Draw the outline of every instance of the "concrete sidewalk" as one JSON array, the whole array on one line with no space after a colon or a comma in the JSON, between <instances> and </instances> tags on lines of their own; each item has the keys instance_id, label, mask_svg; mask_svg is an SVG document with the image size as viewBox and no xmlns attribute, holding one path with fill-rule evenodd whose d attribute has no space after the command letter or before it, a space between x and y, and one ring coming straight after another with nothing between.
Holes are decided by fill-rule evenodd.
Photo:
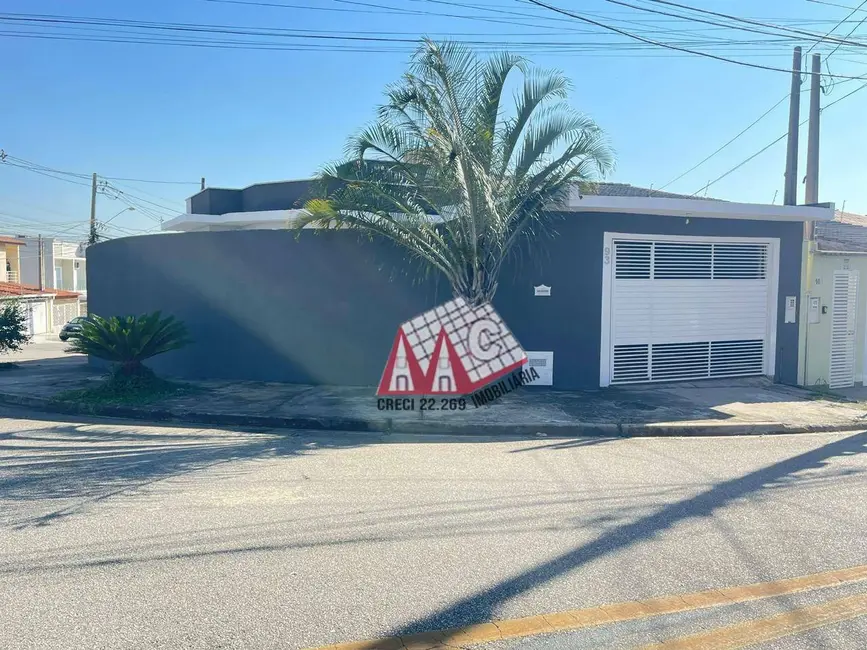
<instances>
[{"instance_id":1,"label":"concrete sidewalk","mask_svg":"<svg viewBox=\"0 0 867 650\"><path fill-rule=\"evenodd\" d=\"M62 391L84 387L102 378L99 371L89 366L82 356L68 356L21 361L19 368L0 372L0 402L64 413L83 413L158 421L180 421L229 426L255 426L326 430L515 436L539 435L560 436L609 435L736 435L867 429L867 403L822 398L813 392L775 384L760 378L646 385L579 392L562 392L530 388L516 390L491 405L475 408L469 400L465 410L394 412L379 411L372 387L325 387L259 382L205 381L189 382L204 389L196 394L176 397L143 407L85 407L52 399Z\"/></svg>"}]
</instances>

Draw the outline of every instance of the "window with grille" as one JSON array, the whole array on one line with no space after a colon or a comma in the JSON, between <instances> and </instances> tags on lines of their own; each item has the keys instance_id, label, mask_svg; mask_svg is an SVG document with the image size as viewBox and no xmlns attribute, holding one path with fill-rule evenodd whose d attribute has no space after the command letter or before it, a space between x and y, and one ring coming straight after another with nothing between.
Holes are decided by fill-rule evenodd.
<instances>
[{"instance_id":1,"label":"window with grille","mask_svg":"<svg viewBox=\"0 0 867 650\"><path fill-rule=\"evenodd\" d=\"M657 242L653 244L654 279L711 279L712 275L713 246L709 244L675 243Z\"/></svg>"},{"instance_id":2,"label":"window with grille","mask_svg":"<svg viewBox=\"0 0 867 650\"><path fill-rule=\"evenodd\" d=\"M614 345L612 384L623 383L656 382L735 377L759 375L763 373L764 344L762 340L726 341L624 345Z\"/></svg>"},{"instance_id":3,"label":"window with grille","mask_svg":"<svg viewBox=\"0 0 867 650\"><path fill-rule=\"evenodd\" d=\"M765 279L767 271L768 249L766 244L738 243L691 243L624 240L614 242L615 264L615 279Z\"/></svg>"},{"instance_id":4,"label":"window with grille","mask_svg":"<svg viewBox=\"0 0 867 650\"><path fill-rule=\"evenodd\" d=\"M620 279L649 279L651 275L651 260L653 243L649 242L635 241L616 241L615 246L615 278Z\"/></svg>"}]
</instances>

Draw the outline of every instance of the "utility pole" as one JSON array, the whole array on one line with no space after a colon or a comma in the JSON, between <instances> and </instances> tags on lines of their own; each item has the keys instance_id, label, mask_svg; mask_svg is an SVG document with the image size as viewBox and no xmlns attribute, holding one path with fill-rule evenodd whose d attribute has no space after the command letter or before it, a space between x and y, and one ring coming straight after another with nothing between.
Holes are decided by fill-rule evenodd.
<instances>
[{"instance_id":1,"label":"utility pole","mask_svg":"<svg viewBox=\"0 0 867 650\"><path fill-rule=\"evenodd\" d=\"M89 243L96 243L98 239L98 235L96 225L96 207L97 185L97 174L93 172L92 179L91 208L90 213L90 232Z\"/></svg>"},{"instance_id":2,"label":"utility pole","mask_svg":"<svg viewBox=\"0 0 867 650\"><path fill-rule=\"evenodd\" d=\"M800 93L802 58L800 46L796 46L794 50L792 72L787 150L784 195L784 205L796 205L798 182L797 178L798 158L798 140Z\"/></svg>"},{"instance_id":3,"label":"utility pole","mask_svg":"<svg viewBox=\"0 0 867 650\"><path fill-rule=\"evenodd\" d=\"M805 203L810 204L818 203L819 153L820 111L821 67L820 54L812 54L810 99L806 181L805 194Z\"/></svg>"},{"instance_id":4,"label":"utility pole","mask_svg":"<svg viewBox=\"0 0 867 650\"><path fill-rule=\"evenodd\" d=\"M38 288L40 292L44 289L44 251L43 240L40 233L38 236L38 249L37 253L38 257Z\"/></svg>"},{"instance_id":5,"label":"utility pole","mask_svg":"<svg viewBox=\"0 0 867 650\"><path fill-rule=\"evenodd\" d=\"M201 180L201 188L199 188L203 191L205 188L205 181L206 181L205 177L202 177Z\"/></svg>"}]
</instances>

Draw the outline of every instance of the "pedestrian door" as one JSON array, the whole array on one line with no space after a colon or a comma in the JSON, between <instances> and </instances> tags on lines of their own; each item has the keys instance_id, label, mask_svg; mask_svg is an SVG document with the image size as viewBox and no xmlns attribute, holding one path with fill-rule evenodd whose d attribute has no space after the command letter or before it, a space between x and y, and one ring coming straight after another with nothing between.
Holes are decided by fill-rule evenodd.
<instances>
[{"instance_id":1,"label":"pedestrian door","mask_svg":"<svg viewBox=\"0 0 867 650\"><path fill-rule=\"evenodd\" d=\"M857 271L835 271L833 275L831 331L830 360L829 378L828 383L830 388L842 388L854 385L855 356L855 343L857 312L857 296L859 275Z\"/></svg>"}]
</instances>

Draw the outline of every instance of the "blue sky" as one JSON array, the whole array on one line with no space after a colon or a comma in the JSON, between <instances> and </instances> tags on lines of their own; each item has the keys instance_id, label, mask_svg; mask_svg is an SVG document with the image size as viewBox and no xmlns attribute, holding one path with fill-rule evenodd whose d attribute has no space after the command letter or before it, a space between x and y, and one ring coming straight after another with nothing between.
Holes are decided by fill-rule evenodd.
<instances>
[{"instance_id":1,"label":"blue sky","mask_svg":"<svg viewBox=\"0 0 867 650\"><path fill-rule=\"evenodd\" d=\"M385 85L399 77L407 61L406 43L350 42L351 51L334 51L341 41L273 38L276 43L304 43L308 51L271 51L23 38L0 33L3 99L0 103L0 147L9 155L60 170L115 177L197 182L204 175L209 186L242 187L252 183L309 176L323 163L340 156L346 137L372 117ZM10 14L35 14L288 29L406 39L426 34L526 48L526 55L541 66L559 68L574 80L573 105L592 116L607 131L619 159L613 180L659 188L721 146L788 93L790 79L785 73L752 69L657 49L625 50L629 40L531 6L521 0L261 0L290 8L207 0L5 0L0 31L46 35L86 34L84 28L22 27L7 20ZM90 189L3 164L0 168L0 233L41 231L79 237L89 213ZM820 200L845 204L847 211L867 213L865 90L828 109L822 121ZM755 40L763 36L670 19L598 0L549 0L552 4L594 15L595 19L665 41L707 35L722 39ZM684 0L687 4L823 33L850 10L804 0ZM783 141L707 190L709 196L753 202L781 202L785 148ZM667 189L690 194L715 179L786 131L786 101L731 146ZM126 183L118 187L136 199L152 200L150 216L139 211L122 213L113 223L131 231L157 228L156 216L183 211L183 201L197 186ZM730 49L729 57L775 67L791 67L791 46L813 44L807 35L760 50L745 45ZM831 72L840 75L867 75L867 59L855 48L840 48L830 60ZM125 207L123 200L99 195L97 216L104 221ZM542 42L574 44L606 43L589 51L547 52ZM861 81L840 81L822 101L826 104L861 86ZM644 0L630 0L634 6L680 11ZM801 177L805 168L806 126L801 131ZM844 37L856 24L849 21L834 32ZM867 39L867 22L853 33ZM828 54L834 47L823 43L814 50ZM855 7L858 0L827 0ZM475 16L471 19L442 16L449 13ZM102 35L125 36L116 27ZM806 117L808 98L803 94L802 117ZM852 22L867 17L855 12Z\"/></svg>"}]
</instances>

